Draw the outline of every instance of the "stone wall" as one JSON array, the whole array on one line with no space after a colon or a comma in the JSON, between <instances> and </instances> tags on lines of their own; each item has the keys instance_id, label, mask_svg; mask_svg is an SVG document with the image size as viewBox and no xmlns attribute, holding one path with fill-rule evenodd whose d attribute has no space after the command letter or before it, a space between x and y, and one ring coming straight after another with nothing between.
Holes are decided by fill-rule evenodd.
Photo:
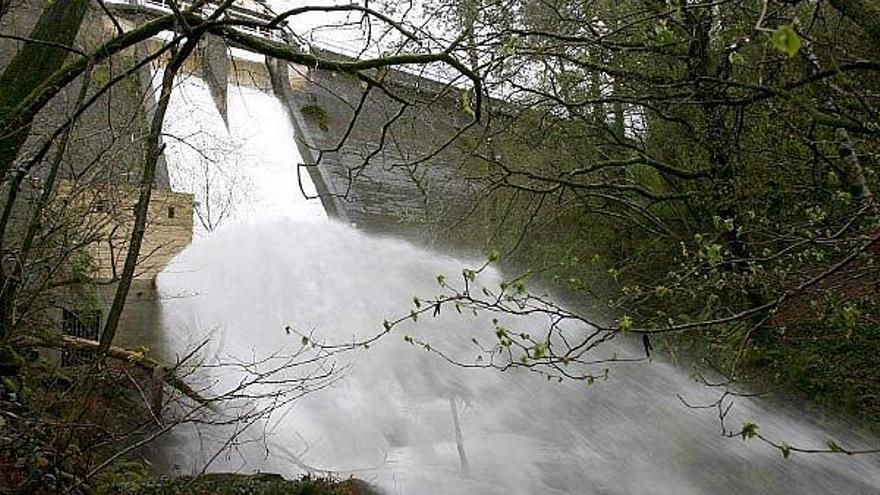
<instances>
[{"instance_id":1,"label":"stone wall","mask_svg":"<svg viewBox=\"0 0 880 495\"><path fill-rule=\"evenodd\" d=\"M407 102L406 107L377 88L367 91L365 85L353 76L270 59L266 61L225 45L225 52L217 48L223 42L211 37L187 64L184 70L207 81L221 114L226 106L217 84L224 81L273 93L287 108L302 163L300 173L308 174L315 185L323 205L330 216L370 232L411 238L429 244L442 244L445 229L465 214L473 195L467 179L469 158L465 142L473 142L483 127L477 126L458 140L451 141L473 118L461 103L462 89L398 71L375 75L383 79L387 91ZM225 64L217 60L218 54L225 54ZM321 56L336 57L340 55L324 52Z\"/></svg>"},{"instance_id":2,"label":"stone wall","mask_svg":"<svg viewBox=\"0 0 880 495\"><path fill-rule=\"evenodd\" d=\"M127 253L127 247L134 221L134 207L138 199L139 189L133 185L108 183L101 186L77 187L72 181L64 181L59 185L57 202L66 202L65 208L80 213L81 228L88 231L88 239L96 239L88 244L87 250L94 263L95 270L94 275L98 280L112 280L120 276ZM193 223L193 202L191 194L175 192L161 188L153 191L148 213L147 225L139 259L136 279L151 280L184 248L191 242Z\"/></svg>"},{"instance_id":3,"label":"stone wall","mask_svg":"<svg viewBox=\"0 0 880 495\"><path fill-rule=\"evenodd\" d=\"M123 79L81 116L72 135L70 145L64 156L60 176L63 180L58 188L59 196L70 196L73 191L77 197L67 205L75 211L85 211L88 217L81 223L89 229L100 228L100 233L89 233L92 237L102 239L89 248L97 261L99 278L112 278L115 265L120 267L125 255L123 238L128 236L133 218L131 207L136 200L137 189L133 186L139 181L145 154L145 142L154 100L151 84L153 65L147 65L137 73ZM138 278L152 278L170 258L190 242L192 226L192 196L169 191L166 164L160 159L157 181ZM38 115L27 144L20 156L26 157L44 141L72 111L81 92L82 79L66 88ZM27 37L48 0L30 0L16 4L0 22L1 32ZM97 6L93 6L84 22L76 43L86 49L94 48L115 34L115 27ZM92 92L103 86L143 56L146 47L137 47L124 52L108 62L95 67L89 76ZM0 71L22 47L21 42L0 38ZM43 165L32 172L30 182L40 184L48 171ZM42 187L26 188L24 202L32 202ZM130 27L141 19L120 17L125 28ZM174 219L167 217L170 210L174 209Z\"/></svg>"},{"instance_id":4,"label":"stone wall","mask_svg":"<svg viewBox=\"0 0 880 495\"><path fill-rule=\"evenodd\" d=\"M372 88L361 106L366 84L353 76L274 61L264 64L259 57L228 57L224 62L217 59L233 49L210 37L187 65L186 70L212 83L212 93L222 113L226 101L221 88L225 82L247 85L274 92L289 109L304 167L301 171L310 175L329 214L365 230L414 238L429 243L443 242L444 230L466 213L466 205L474 198L466 179L468 158L463 139L449 145L449 140L472 118L461 104L462 89L395 70L373 75L383 81L388 91L408 102L406 108L377 88ZM115 135L128 132L128 142L137 143L142 140L151 100L141 101L150 88L142 75L140 81L131 81L130 95L115 93L113 104L99 105L94 114L119 114L129 125L124 129L90 120L82 127ZM109 142L107 154L116 156L114 171L105 173L104 178L129 177L137 168L124 167L125 163L137 163L140 155L131 146L115 147ZM95 21L102 29L90 29L82 37L92 39L89 44L108 35L110 28L105 21ZM138 23L148 16L136 10L125 10L121 18L127 23ZM69 93L64 100L46 110L47 116L60 115L71 100ZM140 56L160 41L153 41L122 56L130 58ZM163 166L160 171L159 185L167 186L167 172ZM323 51L320 56L340 57ZM103 18L99 12L92 12L93 18ZM8 51L10 42L0 43ZM19 28L19 34L26 33L27 28ZM471 140L478 130L468 133Z\"/></svg>"},{"instance_id":5,"label":"stone wall","mask_svg":"<svg viewBox=\"0 0 880 495\"><path fill-rule=\"evenodd\" d=\"M71 265L59 269L54 281L60 288L40 295L40 304L49 312L40 318L47 327L61 328L62 308L80 312L107 314L117 285L111 282L122 269L133 220L133 206L136 201L145 152L145 145L156 97L151 83L154 66L147 65L137 72L124 78L96 101L78 120L63 158L56 190L43 225L50 236L46 249L75 249L79 254L71 257ZM170 191L165 161L161 157L138 270L121 321L119 342L128 345L148 345L159 337L158 306L154 278L173 256L189 244L192 234L192 195ZM85 79L81 78L68 86L38 114L19 160L25 160L73 112ZM30 218L31 208L42 191L49 167L40 165L30 173L7 235L7 247L16 245ZM48 0L13 1L12 9L0 21L0 33L27 38ZM147 46L140 46L122 52L107 62L94 67L88 77L90 96L144 56ZM115 27L94 3L75 42L78 48L91 49L115 35ZM19 41L0 38L0 71L6 66L24 44ZM95 276L95 283L71 284L63 279L79 277L84 274ZM120 18L127 29L143 18Z\"/></svg>"}]
</instances>

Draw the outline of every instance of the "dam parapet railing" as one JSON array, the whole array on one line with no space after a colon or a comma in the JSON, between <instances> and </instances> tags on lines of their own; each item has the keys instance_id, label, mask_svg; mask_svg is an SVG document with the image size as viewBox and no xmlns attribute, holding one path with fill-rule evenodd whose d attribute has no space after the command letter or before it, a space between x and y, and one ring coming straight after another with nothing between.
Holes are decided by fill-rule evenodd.
<instances>
[{"instance_id":1,"label":"dam parapet railing","mask_svg":"<svg viewBox=\"0 0 880 495\"><path fill-rule=\"evenodd\" d=\"M136 12L158 15L168 14L173 12L170 1L166 0L104 0L107 6L122 10L132 10ZM259 22L264 22L273 17L267 6L258 1L251 0L242 2L245 6L236 5L228 8L226 15L231 18ZM281 41L282 37L279 31L259 26L237 26L241 31L276 41ZM210 5L206 5L203 9L204 12L210 14L212 10ZM185 7L191 3L185 0L180 0L180 5Z\"/></svg>"}]
</instances>

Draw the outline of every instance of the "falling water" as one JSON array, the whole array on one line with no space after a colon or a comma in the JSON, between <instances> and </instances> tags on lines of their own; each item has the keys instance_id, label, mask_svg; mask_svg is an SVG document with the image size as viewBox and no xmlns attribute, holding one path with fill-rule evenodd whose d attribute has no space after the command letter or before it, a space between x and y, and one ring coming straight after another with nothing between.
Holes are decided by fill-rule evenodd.
<instances>
[{"instance_id":1,"label":"falling water","mask_svg":"<svg viewBox=\"0 0 880 495\"><path fill-rule=\"evenodd\" d=\"M215 106L206 83L194 76L188 76L176 85L165 123L165 141L172 189L193 193L197 210L194 222L196 238L207 231L231 223L251 223L279 217L288 217L306 221L326 220L326 215L318 201L305 201L299 189L296 166L302 161L295 146L292 127L280 102L270 94L246 85L230 85L228 99L228 123L224 122ZM314 195L315 190L307 173L303 173L302 182L307 194Z\"/></svg>"},{"instance_id":2,"label":"falling water","mask_svg":"<svg viewBox=\"0 0 880 495\"><path fill-rule=\"evenodd\" d=\"M193 470L210 458L214 469L277 472L291 477L309 471L358 476L393 494L516 494L559 493L614 494L864 494L880 492L880 474L876 459L793 454L789 460L759 442L721 437L715 411L688 409L676 395L695 403L713 401L717 392L699 386L673 366L658 362L615 365L606 381L555 383L521 370L502 372L454 367L436 355L404 341L405 334L415 336L459 359L472 359L477 352L470 338L492 339L491 316L447 311L433 318L428 315L400 326L368 348L334 355L324 362L287 368L274 378L289 380L307 373L335 370L327 386L279 407L275 414L255 422L242 437L254 441L213 459L216 442L184 431L171 455L181 471ZM303 350L302 334L321 342L349 342L381 332L383 320L408 315L414 295L425 299L438 293L437 275L452 279L476 262L438 254L398 240L373 237L332 221L306 222L267 213L269 220L235 222L195 241L159 278L164 328L181 355L207 337L200 375L208 393L224 393L245 378L244 368L214 367L220 363L258 363L251 371L281 362ZM828 428L748 399L739 399L728 421L734 425L754 420L766 436L795 445L822 446L827 440L854 441L846 432ZM506 320L506 326L536 333L540 319ZM504 275L490 270L479 278L487 287L497 287ZM279 108L268 107L263 122L282 122L285 117ZM626 344L612 343L606 351L629 355ZM266 398L242 397L244 403L267 402ZM271 385L261 384L257 392L265 394Z\"/></svg>"}]
</instances>

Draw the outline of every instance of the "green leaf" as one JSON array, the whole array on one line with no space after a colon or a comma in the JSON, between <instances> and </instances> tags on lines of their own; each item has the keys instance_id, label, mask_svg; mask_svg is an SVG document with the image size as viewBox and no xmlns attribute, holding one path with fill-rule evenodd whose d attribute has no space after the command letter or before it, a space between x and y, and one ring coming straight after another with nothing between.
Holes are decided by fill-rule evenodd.
<instances>
[{"instance_id":1,"label":"green leaf","mask_svg":"<svg viewBox=\"0 0 880 495\"><path fill-rule=\"evenodd\" d=\"M802 45L802 40L790 24L786 24L778 27L771 35L771 42L774 47L781 52L785 53L790 57L794 57L798 52Z\"/></svg>"},{"instance_id":2,"label":"green leaf","mask_svg":"<svg viewBox=\"0 0 880 495\"><path fill-rule=\"evenodd\" d=\"M619 323L620 332L621 331L625 333L632 329L633 325L633 321L631 317L625 314L621 319Z\"/></svg>"},{"instance_id":3,"label":"green leaf","mask_svg":"<svg viewBox=\"0 0 880 495\"><path fill-rule=\"evenodd\" d=\"M538 344L533 347L533 355L534 359L540 359L544 357L546 352L546 348L545 344L541 343Z\"/></svg>"},{"instance_id":4,"label":"green leaf","mask_svg":"<svg viewBox=\"0 0 880 495\"><path fill-rule=\"evenodd\" d=\"M705 253L707 259L709 263L713 266L717 265L721 263L723 259L722 252L723 247L720 244L714 243L706 246Z\"/></svg>"},{"instance_id":5,"label":"green leaf","mask_svg":"<svg viewBox=\"0 0 880 495\"><path fill-rule=\"evenodd\" d=\"M492 263L497 262L501 257L501 252L496 249L492 249L489 254L488 259L489 262Z\"/></svg>"},{"instance_id":6,"label":"green leaf","mask_svg":"<svg viewBox=\"0 0 880 495\"><path fill-rule=\"evenodd\" d=\"M843 308L842 312L843 322L846 328L853 329L856 325L860 316L861 316L861 312L857 306L851 303L846 303Z\"/></svg>"},{"instance_id":7,"label":"green leaf","mask_svg":"<svg viewBox=\"0 0 880 495\"><path fill-rule=\"evenodd\" d=\"M745 440L753 438L757 435L758 426L755 423L749 422L744 423L741 431L741 435L744 441Z\"/></svg>"},{"instance_id":8,"label":"green leaf","mask_svg":"<svg viewBox=\"0 0 880 495\"><path fill-rule=\"evenodd\" d=\"M467 113L473 116L474 114L473 106L470 91L465 90L460 93L459 97L459 101L460 105L462 111Z\"/></svg>"},{"instance_id":9,"label":"green leaf","mask_svg":"<svg viewBox=\"0 0 880 495\"><path fill-rule=\"evenodd\" d=\"M499 56L506 58L511 57L516 54L516 48L514 38L511 37L504 40L499 51Z\"/></svg>"}]
</instances>

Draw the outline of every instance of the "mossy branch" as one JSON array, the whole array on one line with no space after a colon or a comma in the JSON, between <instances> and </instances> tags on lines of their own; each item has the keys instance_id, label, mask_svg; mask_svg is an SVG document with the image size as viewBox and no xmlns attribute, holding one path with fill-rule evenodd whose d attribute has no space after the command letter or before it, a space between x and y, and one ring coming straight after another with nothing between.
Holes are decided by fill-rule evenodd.
<instances>
[{"instance_id":1,"label":"mossy branch","mask_svg":"<svg viewBox=\"0 0 880 495\"><path fill-rule=\"evenodd\" d=\"M105 355L109 357L118 360L127 362L153 374L158 372L165 383L177 390L202 406L211 404L211 400L204 397L182 380L173 372L173 368L157 360L144 355L143 353L111 345ZM62 335L58 341L40 342L39 347L59 348L69 350L84 350L97 352L100 346L99 342L72 336Z\"/></svg>"},{"instance_id":2,"label":"mossy branch","mask_svg":"<svg viewBox=\"0 0 880 495\"><path fill-rule=\"evenodd\" d=\"M168 15L143 24L103 44L86 57L78 57L57 70L49 76L42 79L40 83L24 96L16 99L17 105L0 113L0 141L5 140L27 126L49 101L84 72L90 66L101 62L129 47L146 40L173 26L173 16ZM9 168L11 160L0 162L0 172L5 173Z\"/></svg>"}]
</instances>

